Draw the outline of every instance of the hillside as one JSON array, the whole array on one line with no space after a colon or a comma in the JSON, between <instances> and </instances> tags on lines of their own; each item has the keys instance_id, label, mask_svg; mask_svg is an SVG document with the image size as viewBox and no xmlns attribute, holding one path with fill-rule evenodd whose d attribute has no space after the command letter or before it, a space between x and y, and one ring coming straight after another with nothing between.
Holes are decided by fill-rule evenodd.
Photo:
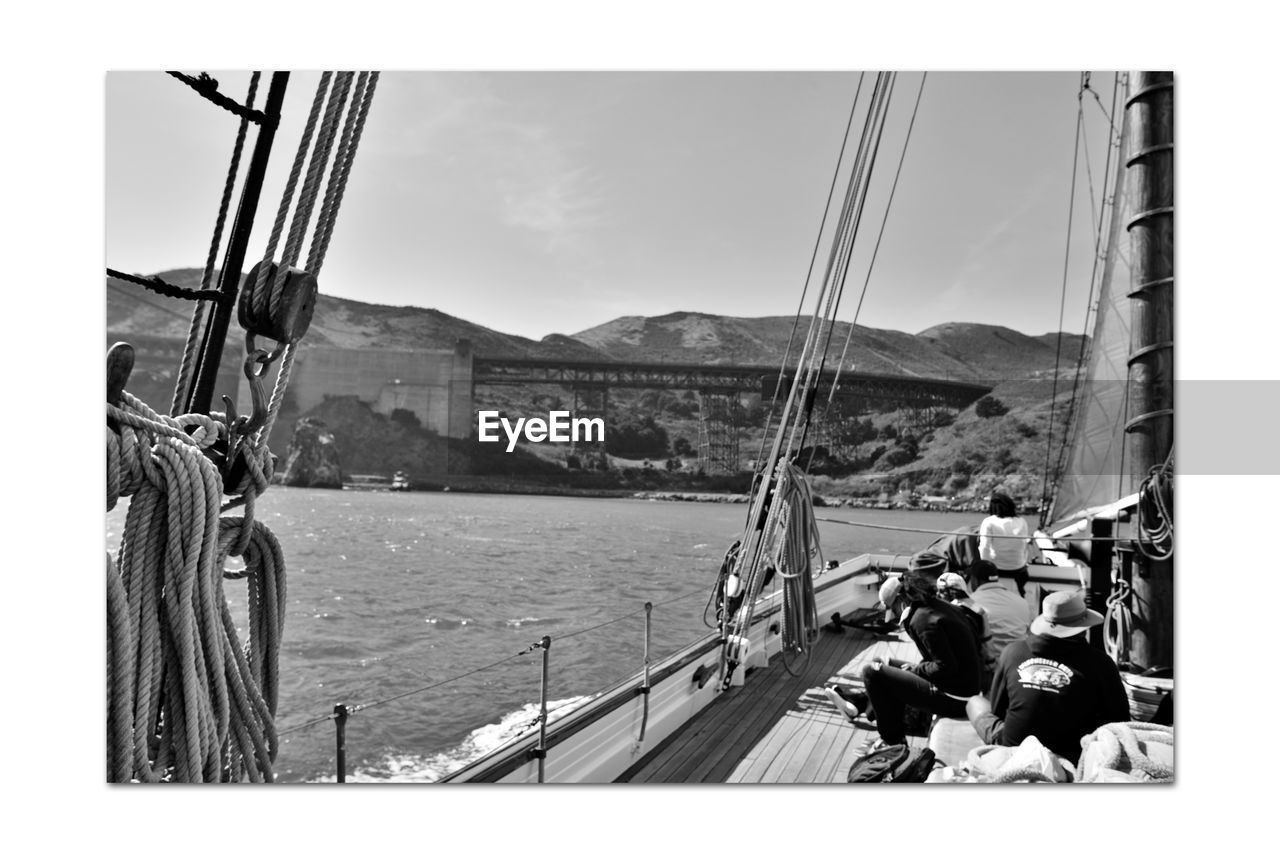
<instances>
[{"instance_id":1,"label":"hillside","mask_svg":"<svg viewBox=\"0 0 1280 854\"><path fill-rule=\"evenodd\" d=\"M499 332L427 307L377 305L320 294L306 339L306 344L350 348L387 349L451 349L459 340L468 339L477 355L496 357L541 357L608 358L585 344L560 335L550 335L542 342ZM107 280L107 333L120 338L132 334L179 339L186 338L191 312L189 304L159 296L134 285ZM184 288L199 288L201 270L188 268L159 273L164 282ZM238 343L244 339L233 322L231 337Z\"/></svg>"},{"instance_id":2,"label":"hillside","mask_svg":"<svg viewBox=\"0 0 1280 854\"><path fill-rule=\"evenodd\" d=\"M931 327L918 334L856 326L844 365L860 371L988 382L1008 412L997 417L979 417L971 407L954 418L914 427L905 413L871 412L837 443L848 457L816 465L828 494L869 495L892 489L925 489L964 496L998 483L1029 497L1035 496L1045 463L1058 335L1033 336L989 324L954 322ZM321 294L305 343L359 349L447 349L466 338L477 356L727 364L777 365L786 351L795 320L788 317L739 318L681 311L657 317L628 316L573 334L552 333L539 341L503 333L431 308L375 305ZM172 387L175 352L180 353L189 322L190 306L111 280L107 289L107 339L143 343L130 388L145 400L165 402ZM696 395L661 390L611 392L611 421L640 430L645 419L666 435L666 446L637 455L662 459L676 453L697 447L698 422ZM551 387L482 387L476 404L529 415L566 405L566 389ZM424 469L408 461L424 456L420 437L398 443L390 430L384 451L371 454L364 443L352 461L366 470ZM768 402L744 399L742 459L754 458ZM1061 437L1071 383L1069 368L1060 372L1054 425L1055 445ZM830 333L828 365L838 364L851 326L839 321ZM199 286L200 270L182 269L159 274L168 283L191 288ZM235 323L223 368L233 377L243 341ZM1061 363L1073 367L1083 339L1078 335L1062 336ZM562 469L568 463L565 452L531 447L538 456ZM354 435L367 436L371 426L356 418L349 426ZM834 442L836 434L819 432L821 442ZM520 476L540 476L526 465ZM345 420L337 408L325 415Z\"/></svg>"}]
</instances>

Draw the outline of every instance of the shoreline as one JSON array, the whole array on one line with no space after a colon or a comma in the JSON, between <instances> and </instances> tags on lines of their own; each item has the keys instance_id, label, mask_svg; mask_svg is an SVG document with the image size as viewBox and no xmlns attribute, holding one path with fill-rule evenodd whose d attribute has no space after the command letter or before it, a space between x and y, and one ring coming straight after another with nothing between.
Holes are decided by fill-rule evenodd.
<instances>
[{"instance_id":1,"label":"shoreline","mask_svg":"<svg viewBox=\"0 0 1280 854\"><path fill-rule=\"evenodd\" d=\"M534 495L675 502L727 504L748 504L751 496L745 493L661 490L591 489L509 482L426 484L405 490L392 490L388 484L343 482L342 491L363 492L450 492L471 494L518 495ZM983 511L967 507L957 507L922 504L913 506L905 504L896 505L883 502L865 503L857 499L844 499L814 494L814 507L871 510L971 513Z\"/></svg>"}]
</instances>

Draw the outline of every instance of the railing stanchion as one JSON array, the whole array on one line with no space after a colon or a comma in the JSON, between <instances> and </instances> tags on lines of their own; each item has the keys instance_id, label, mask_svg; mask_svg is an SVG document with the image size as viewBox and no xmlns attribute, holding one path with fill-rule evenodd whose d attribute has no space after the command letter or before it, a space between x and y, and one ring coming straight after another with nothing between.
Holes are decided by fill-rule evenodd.
<instances>
[{"instance_id":1,"label":"railing stanchion","mask_svg":"<svg viewBox=\"0 0 1280 854\"><path fill-rule=\"evenodd\" d=\"M336 729L336 745L337 783L346 783L346 759L345 728L349 712L348 706L340 703L334 705L334 717Z\"/></svg>"},{"instance_id":2,"label":"railing stanchion","mask_svg":"<svg viewBox=\"0 0 1280 854\"><path fill-rule=\"evenodd\" d=\"M643 682L639 692L643 695L643 704L642 719L638 744L643 742L646 730L649 707L650 681L650 668L651 660L650 651L652 614L653 606L652 602L645 602L644 662Z\"/></svg>"},{"instance_id":3,"label":"railing stanchion","mask_svg":"<svg viewBox=\"0 0 1280 854\"><path fill-rule=\"evenodd\" d=\"M549 652L551 641L550 636L543 636L540 644L543 650L542 661L541 688L541 705L539 745L537 750L538 766L538 783L544 782L546 752L547 706Z\"/></svg>"}]
</instances>

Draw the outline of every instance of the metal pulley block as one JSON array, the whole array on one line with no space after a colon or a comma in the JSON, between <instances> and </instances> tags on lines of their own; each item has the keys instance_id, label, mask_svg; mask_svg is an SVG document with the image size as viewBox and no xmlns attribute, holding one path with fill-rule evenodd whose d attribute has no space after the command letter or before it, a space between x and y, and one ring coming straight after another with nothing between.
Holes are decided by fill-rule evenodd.
<instances>
[{"instance_id":1,"label":"metal pulley block","mask_svg":"<svg viewBox=\"0 0 1280 854\"><path fill-rule=\"evenodd\" d=\"M238 318L241 325L248 333L265 336L283 344L292 344L301 339L308 329L314 312L318 293L318 283L315 276L299 268L287 267L282 270L272 261L263 284L279 294L278 299L264 299L254 293L263 261L250 268L238 304ZM254 306L268 305L277 301L276 308L264 311Z\"/></svg>"}]
</instances>

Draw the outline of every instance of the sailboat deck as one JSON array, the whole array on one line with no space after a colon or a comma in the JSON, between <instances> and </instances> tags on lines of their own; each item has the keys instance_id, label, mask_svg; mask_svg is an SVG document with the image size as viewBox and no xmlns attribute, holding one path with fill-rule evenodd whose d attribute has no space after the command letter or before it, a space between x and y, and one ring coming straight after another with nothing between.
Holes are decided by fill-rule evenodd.
<instances>
[{"instance_id":1,"label":"sailboat deck","mask_svg":"<svg viewBox=\"0 0 1280 854\"><path fill-rule=\"evenodd\" d=\"M856 683L855 673L871 658L888 656L908 661L920 660L913 643L897 635L883 636L848 628L842 635L824 631L799 676L792 676L778 660L765 669L749 672L744 686L731 689L711 703L703 713L679 731L617 782L641 783L813 783L844 782L850 765L876 737L876 729L862 719L852 725L828 700L822 689L827 683ZM923 745L924 738L910 738L910 742Z\"/></svg>"}]
</instances>

